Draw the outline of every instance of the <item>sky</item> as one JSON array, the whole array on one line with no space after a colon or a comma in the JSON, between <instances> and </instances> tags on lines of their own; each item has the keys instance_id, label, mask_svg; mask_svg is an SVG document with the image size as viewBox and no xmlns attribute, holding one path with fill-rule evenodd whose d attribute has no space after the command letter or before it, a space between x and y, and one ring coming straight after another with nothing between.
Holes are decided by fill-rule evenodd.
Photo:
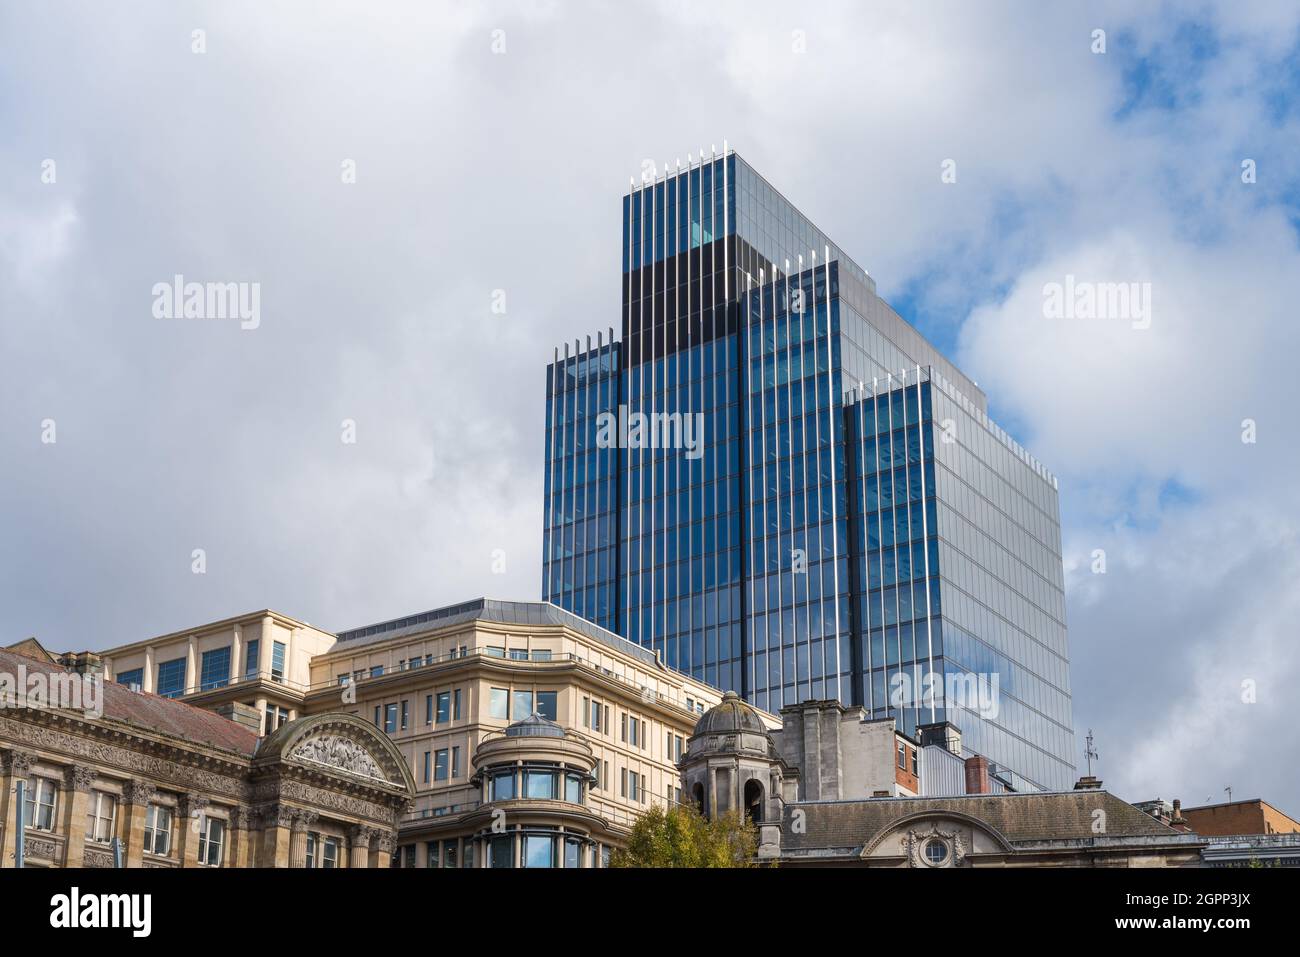
<instances>
[{"instance_id":1,"label":"sky","mask_svg":"<svg viewBox=\"0 0 1300 957\"><path fill-rule=\"evenodd\" d=\"M1295 424L1300 274L1300 12L1294 4L649 3L225 3L7 4L0 8L0 645L33 635L54 650L100 649L267 607L334 631L477 597L537 599L540 586L544 368L556 345L619 324L619 201L632 175L728 143L874 276L880 293L981 384L994 417L1059 477L1078 754L1091 728L1105 785L1125 799L1181 798L1185 806L1258 796L1300 816L1300 741L1291 704L1300 681L1300 431ZM258 284L258 320L159 318L156 285L186 280ZM1068 279L1150 290L1145 319L1048 316L1044 288Z\"/></svg>"}]
</instances>

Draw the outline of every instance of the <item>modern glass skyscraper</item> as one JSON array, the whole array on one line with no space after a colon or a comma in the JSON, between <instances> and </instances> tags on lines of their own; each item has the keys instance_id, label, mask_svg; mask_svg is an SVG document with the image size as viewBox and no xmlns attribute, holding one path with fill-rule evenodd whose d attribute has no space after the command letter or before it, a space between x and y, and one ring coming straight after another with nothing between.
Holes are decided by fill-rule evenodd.
<instances>
[{"instance_id":1,"label":"modern glass skyscraper","mask_svg":"<svg viewBox=\"0 0 1300 957\"><path fill-rule=\"evenodd\" d=\"M965 750L986 756L1016 788L1066 789L1074 782L1073 739L1056 479L988 418L983 392L876 295L874 281L735 153L726 151L636 186L623 199L621 329L559 349L548 368L543 598L659 653L666 664L773 711L804 700L832 698L896 720L905 732L946 721L960 729Z\"/></svg>"}]
</instances>

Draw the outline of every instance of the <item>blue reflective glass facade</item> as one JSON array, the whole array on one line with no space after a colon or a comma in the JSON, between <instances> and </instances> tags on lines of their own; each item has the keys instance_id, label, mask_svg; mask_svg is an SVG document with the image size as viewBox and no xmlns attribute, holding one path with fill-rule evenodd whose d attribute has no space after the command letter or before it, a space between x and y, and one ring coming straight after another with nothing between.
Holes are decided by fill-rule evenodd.
<instances>
[{"instance_id":1,"label":"blue reflective glass facade","mask_svg":"<svg viewBox=\"0 0 1300 957\"><path fill-rule=\"evenodd\" d=\"M660 653L665 663L773 711L804 700L830 698L894 717L906 732L947 719L961 729L966 750L987 756L1001 775L1021 787L1069 788L1074 771L1056 481L987 418L984 394L878 297L871 278L733 152L646 183L623 198L622 327L558 350L547 372L543 598ZM950 696L898 698L898 682L923 674L996 677L998 708L980 708Z\"/></svg>"}]
</instances>

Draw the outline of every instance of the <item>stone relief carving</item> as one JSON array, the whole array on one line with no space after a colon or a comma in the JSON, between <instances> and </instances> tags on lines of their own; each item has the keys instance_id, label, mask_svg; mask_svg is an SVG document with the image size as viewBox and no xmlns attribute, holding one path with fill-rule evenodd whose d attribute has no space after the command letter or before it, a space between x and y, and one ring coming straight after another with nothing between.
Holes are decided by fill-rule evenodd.
<instances>
[{"instance_id":1,"label":"stone relief carving","mask_svg":"<svg viewBox=\"0 0 1300 957\"><path fill-rule=\"evenodd\" d=\"M95 849L87 848L84 853L83 860L83 866L90 868L113 868L113 856L111 852Z\"/></svg>"},{"instance_id":2,"label":"stone relief carving","mask_svg":"<svg viewBox=\"0 0 1300 957\"><path fill-rule=\"evenodd\" d=\"M386 782L386 777L370 753L362 746L349 738L338 735L324 734L300 742L291 753L289 757L324 765L333 769Z\"/></svg>"},{"instance_id":3,"label":"stone relief carving","mask_svg":"<svg viewBox=\"0 0 1300 957\"><path fill-rule=\"evenodd\" d=\"M78 764L65 768L65 787L69 790L80 792L89 792L98 774L94 768Z\"/></svg>"},{"instance_id":4,"label":"stone relief carving","mask_svg":"<svg viewBox=\"0 0 1300 957\"><path fill-rule=\"evenodd\" d=\"M30 772L31 766L34 762L34 756L30 753L15 749L7 752L4 762L4 773L10 773L18 777L26 777Z\"/></svg>"},{"instance_id":5,"label":"stone relief carving","mask_svg":"<svg viewBox=\"0 0 1300 957\"><path fill-rule=\"evenodd\" d=\"M397 814L394 808L385 806L359 798L322 789L300 782L289 780L284 780L279 783L278 794L285 798L378 821L396 823Z\"/></svg>"},{"instance_id":6,"label":"stone relief carving","mask_svg":"<svg viewBox=\"0 0 1300 957\"><path fill-rule=\"evenodd\" d=\"M296 832L305 831L314 825L320 817L319 812L314 810L298 809L294 809L293 816L292 830Z\"/></svg>"},{"instance_id":7,"label":"stone relief carving","mask_svg":"<svg viewBox=\"0 0 1300 957\"><path fill-rule=\"evenodd\" d=\"M903 840L910 867L960 867L966 855L965 841L959 831L941 829L936 821L928 830L921 828L909 829ZM943 864L935 865L928 862L924 856L924 845L932 840L938 840L943 842L949 850L949 857Z\"/></svg>"},{"instance_id":8,"label":"stone relief carving","mask_svg":"<svg viewBox=\"0 0 1300 957\"><path fill-rule=\"evenodd\" d=\"M58 848L54 842L38 838L26 837L24 845L24 853L26 857L38 858L52 861L56 859Z\"/></svg>"},{"instance_id":9,"label":"stone relief carving","mask_svg":"<svg viewBox=\"0 0 1300 957\"><path fill-rule=\"evenodd\" d=\"M190 792L181 796L178 802L181 815L185 817L192 817L201 813L211 803L209 798L201 794Z\"/></svg>"},{"instance_id":10,"label":"stone relief carving","mask_svg":"<svg viewBox=\"0 0 1300 957\"><path fill-rule=\"evenodd\" d=\"M139 806L147 805L155 799L157 792L156 786L150 782L133 779L124 788L123 795L127 803Z\"/></svg>"},{"instance_id":11,"label":"stone relief carving","mask_svg":"<svg viewBox=\"0 0 1300 957\"><path fill-rule=\"evenodd\" d=\"M247 791L246 785L237 778L182 764L136 750L119 747L17 719L0 717L0 738L23 742L32 746L60 752L92 762L190 787L241 798ZM16 750L12 754L23 753Z\"/></svg>"}]
</instances>

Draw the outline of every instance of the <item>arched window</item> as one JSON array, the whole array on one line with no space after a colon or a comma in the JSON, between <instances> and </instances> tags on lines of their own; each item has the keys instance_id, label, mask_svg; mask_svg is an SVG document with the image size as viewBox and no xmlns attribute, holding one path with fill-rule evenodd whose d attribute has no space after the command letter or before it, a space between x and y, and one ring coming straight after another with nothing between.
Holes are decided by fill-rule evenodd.
<instances>
[{"instance_id":1,"label":"arched window","mask_svg":"<svg viewBox=\"0 0 1300 957\"><path fill-rule=\"evenodd\" d=\"M751 779L745 783L744 792L744 805L746 819L754 823L762 823L764 816L764 794L762 784L756 779Z\"/></svg>"}]
</instances>

